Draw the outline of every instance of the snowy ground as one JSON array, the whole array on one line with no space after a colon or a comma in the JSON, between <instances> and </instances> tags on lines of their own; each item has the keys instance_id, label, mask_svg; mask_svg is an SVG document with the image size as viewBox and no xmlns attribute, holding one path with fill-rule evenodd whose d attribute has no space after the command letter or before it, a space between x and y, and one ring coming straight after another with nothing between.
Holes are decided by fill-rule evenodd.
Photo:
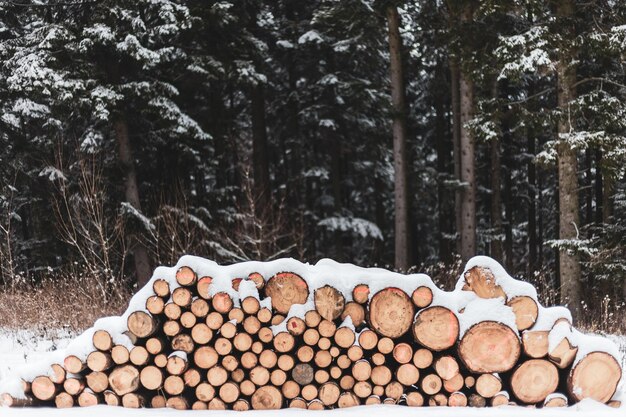
<instances>
[{"instance_id":1,"label":"snowy ground","mask_svg":"<svg viewBox=\"0 0 626 417\"><path fill-rule=\"evenodd\" d=\"M576 405L565 409L544 409L534 410L518 407L474 409L468 408L459 413L459 409L440 407L421 408L418 413L416 409L402 406L370 406L322 412L301 410L257 411L249 412L257 417L294 417L304 413L317 416L323 413L338 417L357 417L367 413L369 417L385 417L392 413L394 417L414 417L417 413L433 417L498 417L504 415L508 417L544 417L548 416L589 417L626 417L626 405L617 410L592 401L584 401ZM0 381L15 367L45 358L48 352L63 348L73 339L71 332L50 330L44 331L4 331L0 329ZM145 417L152 416L179 416L181 412L167 409L154 410L149 409L135 410L116 408L113 413L111 407L100 406L88 408L75 408L68 410L59 410L47 408L0 409L0 417L45 417L49 416L78 417L108 417L112 415L119 416ZM622 356L622 364L626 370L626 337L611 337L619 345ZM209 413L214 416L221 415L242 415L232 411L190 411L181 413ZM626 387L622 384L623 399L626 395ZM0 393L3 386L0 382Z\"/></svg>"}]
</instances>

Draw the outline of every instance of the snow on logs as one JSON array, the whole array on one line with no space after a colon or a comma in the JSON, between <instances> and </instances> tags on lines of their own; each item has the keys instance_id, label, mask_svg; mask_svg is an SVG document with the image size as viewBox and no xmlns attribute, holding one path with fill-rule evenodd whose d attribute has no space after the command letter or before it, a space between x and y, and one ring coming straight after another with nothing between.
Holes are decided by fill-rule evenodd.
<instances>
[{"instance_id":1,"label":"snow on logs","mask_svg":"<svg viewBox=\"0 0 626 417\"><path fill-rule=\"evenodd\" d=\"M316 410L374 404L403 404L409 406L483 407L513 404L560 408L589 397L613 406L620 403L614 396L622 375L616 347L606 339L581 334L574 328L571 315L565 307L542 307L532 284L512 279L498 263L484 256L470 259L453 292L440 291L425 274L403 275L376 268L361 268L328 260L310 266L291 259L220 266L208 260L185 255L174 268L157 267L150 283L136 294L123 316L102 319L44 365L31 365L2 386L10 389L0 396L0 405L17 406L55 405L60 408L105 404L132 408L143 407L206 410L258 410L291 407Z\"/></svg>"}]
</instances>

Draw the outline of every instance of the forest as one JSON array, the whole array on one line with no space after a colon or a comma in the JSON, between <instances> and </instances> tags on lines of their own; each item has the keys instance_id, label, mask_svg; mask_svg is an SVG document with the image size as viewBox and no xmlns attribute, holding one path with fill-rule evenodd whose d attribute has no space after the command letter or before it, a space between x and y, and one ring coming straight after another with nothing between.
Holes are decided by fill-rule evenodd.
<instances>
[{"instance_id":1,"label":"forest","mask_svg":"<svg viewBox=\"0 0 626 417\"><path fill-rule=\"evenodd\" d=\"M626 3L614 0L430 0L418 1L346 0L272 1L158 0L127 2L116 0L6 0L0 5L0 286L7 287L65 277L92 280L105 287L142 285L157 264L173 265L183 253L197 254L222 263L290 257L309 262L328 257L343 262L431 273L434 277L457 274L462 261L481 253L501 261L508 271L534 283L580 316L589 305L620 312L626 300Z\"/></svg>"}]
</instances>

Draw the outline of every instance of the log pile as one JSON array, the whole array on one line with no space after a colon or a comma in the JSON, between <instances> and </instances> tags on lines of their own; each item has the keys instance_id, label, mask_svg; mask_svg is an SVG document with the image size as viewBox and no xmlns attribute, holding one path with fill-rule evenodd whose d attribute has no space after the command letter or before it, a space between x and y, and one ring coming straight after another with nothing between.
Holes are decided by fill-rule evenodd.
<instances>
[{"instance_id":1,"label":"log pile","mask_svg":"<svg viewBox=\"0 0 626 417\"><path fill-rule=\"evenodd\" d=\"M257 410L291 407L318 410L374 404L403 404L409 406L485 407L516 404L537 407L561 407L589 398L614 406L621 405L613 399L622 371L609 342L580 334L572 326L571 314L564 307L544 308L539 304L533 287L508 276L499 264L481 256L470 261L454 292L440 291L426 275L403 276L382 270L369 270L325 261L324 265L306 267L294 261L240 264L236 270L185 256L174 269L158 268L150 284L135 297L125 316L124 335L103 328L90 330L89 353L68 354L34 378L20 381L24 395L3 394L0 403L11 406L55 405L60 408L104 404L133 408L144 407L184 409Z\"/></svg>"}]
</instances>

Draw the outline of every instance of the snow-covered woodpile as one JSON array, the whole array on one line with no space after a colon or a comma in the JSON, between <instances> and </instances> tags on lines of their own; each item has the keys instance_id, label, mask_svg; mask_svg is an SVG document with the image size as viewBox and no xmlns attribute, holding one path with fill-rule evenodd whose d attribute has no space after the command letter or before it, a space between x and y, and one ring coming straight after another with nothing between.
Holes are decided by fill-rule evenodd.
<instances>
[{"instance_id":1,"label":"snow-covered woodpile","mask_svg":"<svg viewBox=\"0 0 626 417\"><path fill-rule=\"evenodd\" d=\"M543 407L564 406L589 398L617 407L619 399L614 397L622 375L616 346L606 338L581 334L572 325L571 315L565 307L541 307L534 286L511 278L497 262L482 256L469 261L453 292L441 291L426 274L402 275L381 269L365 268L323 260L312 266L291 259L221 266L204 259L186 256L173 268L158 267L150 283L136 294L124 316L102 319L46 363L34 364L14 375L10 391L2 395L4 405L53 405L65 407L105 404L129 407L169 407L179 409L275 409L287 407L322 409L369 404L405 404L409 406L492 406L515 404Z\"/></svg>"}]
</instances>

